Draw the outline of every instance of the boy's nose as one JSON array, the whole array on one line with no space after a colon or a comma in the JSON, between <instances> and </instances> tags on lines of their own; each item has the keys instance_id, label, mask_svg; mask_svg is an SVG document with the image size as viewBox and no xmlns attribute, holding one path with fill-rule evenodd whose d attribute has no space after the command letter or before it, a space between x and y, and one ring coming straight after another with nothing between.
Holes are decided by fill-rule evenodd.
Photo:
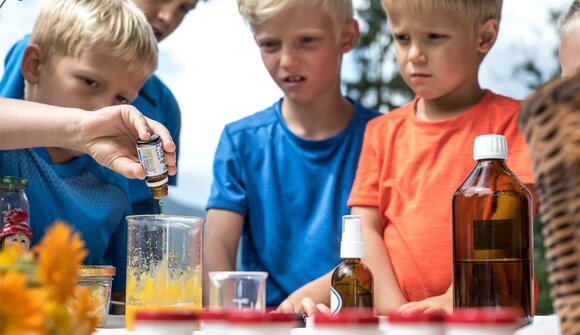
<instances>
[{"instance_id":1,"label":"boy's nose","mask_svg":"<svg viewBox=\"0 0 580 335\"><path fill-rule=\"evenodd\" d=\"M408 57L409 61L415 64L419 64L424 63L428 60L426 56L417 45L414 44L410 46Z\"/></svg>"},{"instance_id":2,"label":"boy's nose","mask_svg":"<svg viewBox=\"0 0 580 335\"><path fill-rule=\"evenodd\" d=\"M281 67L290 68L295 67L298 63L298 58L295 52L289 48L286 48L282 50L280 58L280 65Z\"/></svg>"},{"instance_id":3,"label":"boy's nose","mask_svg":"<svg viewBox=\"0 0 580 335\"><path fill-rule=\"evenodd\" d=\"M163 22L166 26L168 26L172 25L172 24L175 19L176 11L172 8L169 6L164 6L159 10L158 15L158 19Z\"/></svg>"}]
</instances>

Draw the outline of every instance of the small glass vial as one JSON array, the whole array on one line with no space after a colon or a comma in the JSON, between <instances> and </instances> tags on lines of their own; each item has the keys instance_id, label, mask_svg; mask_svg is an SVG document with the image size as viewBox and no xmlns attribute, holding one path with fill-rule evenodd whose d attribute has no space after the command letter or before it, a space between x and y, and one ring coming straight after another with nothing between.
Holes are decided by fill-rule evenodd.
<instances>
[{"instance_id":1,"label":"small glass vial","mask_svg":"<svg viewBox=\"0 0 580 335\"><path fill-rule=\"evenodd\" d=\"M412 335L416 334L427 335L442 335L445 333L444 322L445 317L444 314L437 312L415 312L396 311L389 313L388 320L389 326L387 327L389 335Z\"/></svg>"},{"instance_id":2,"label":"small glass vial","mask_svg":"<svg viewBox=\"0 0 580 335\"><path fill-rule=\"evenodd\" d=\"M81 287L87 287L89 291L89 298L92 304L90 314L97 318L97 327L104 327L107 321L107 317L109 312L109 307L111 296L111 292L113 277L115 274L116 267L104 265L85 265L87 266L82 266L79 272L79 277L76 284Z\"/></svg>"},{"instance_id":3,"label":"small glass vial","mask_svg":"<svg viewBox=\"0 0 580 335\"><path fill-rule=\"evenodd\" d=\"M29 215L29 206L27 197L25 193L28 184L28 180L24 178L8 176L0 176L0 213L3 219L5 214L11 211L18 209ZM0 221L4 222L4 220L0 220Z\"/></svg>"},{"instance_id":4,"label":"small glass vial","mask_svg":"<svg viewBox=\"0 0 580 335\"><path fill-rule=\"evenodd\" d=\"M162 199L168 196L168 170L165 161L164 151L162 147L162 143L160 137L154 133L148 141L139 140L136 142L139 159L144 169L146 178L146 184L150 189L154 199Z\"/></svg>"},{"instance_id":5,"label":"small glass vial","mask_svg":"<svg viewBox=\"0 0 580 335\"><path fill-rule=\"evenodd\" d=\"M295 314L279 313L267 313L252 311L231 311L227 317L229 325L227 335L290 335L296 324Z\"/></svg>"},{"instance_id":6,"label":"small glass vial","mask_svg":"<svg viewBox=\"0 0 580 335\"><path fill-rule=\"evenodd\" d=\"M311 333L318 335L379 335L382 333L379 329L379 321L378 317L372 315L365 311L353 310L342 310L336 314L316 314L314 317L314 326Z\"/></svg>"},{"instance_id":7,"label":"small glass vial","mask_svg":"<svg viewBox=\"0 0 580 335\"><path fill-rule=\"evenodd\" d=\"M28 250L30 246L33 233L29 224L30 220L29 215L29 206L27 197L25 193L28 184L28 180L20 177L4 176L0 176L0 249L4 246L8 244L12 245L17 244L26 250Z\"/></svg>"},{"instance_id":8,"label":"small glass vial","mask_svg":"<svg viewBox=\"0 0 580 335\"><path fill-rule=\"evenodd\" d=\"M453 314L447 317L446 324L446 335L512 335L517 328L522 325L522 320L519 311L513 308L496 308L491 307L487 308L471 308L455 309Z\"/></svg>"},{"instance_id":9,"label":"small glass vial","mask_svg":"<svg viewBox=\"0 0 580 335\"><path fill-rule=\"evenodd\" d=\"M199 319L199 314L194 312L182 311L176 311L149 310L145 311L137 311L135 318L135 334L150 335L192 335L194 331L197 327L197 323Z\"/></svg>"}]
</instances>

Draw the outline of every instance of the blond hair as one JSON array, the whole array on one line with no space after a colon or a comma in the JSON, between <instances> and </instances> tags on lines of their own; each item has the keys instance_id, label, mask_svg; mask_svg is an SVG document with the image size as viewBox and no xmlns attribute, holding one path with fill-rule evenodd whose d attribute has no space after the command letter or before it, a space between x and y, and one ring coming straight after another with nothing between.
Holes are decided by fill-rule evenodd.
<instances>
[{"instance_id":1,"label":"blond hair","mask_svg":"<svg viewBox=\"0 0 580 335\"><path fill-rule=\"evenodd\" d=\"M58 58L67 56L78 57L85 49L97 48L109 51L112 56L128 63L131 71L145 65L155 68L157 63L157 43L153 32L144 14L130 0L47 0L43 6L36 20L30 39L30 44L34 44L39 46L50 69Z\"/></svg>"},{"instance_id":2,"label":"blond hair","mask_svg":"<svg viewBox=\"0 0 580 335\"><path fill-rule=\"evenodd\" d=\"M253 30L254 30L275 14L297 5L307 5L317 10L323 10L331 16L336 26L340 28L349 20L353 18L353 9L352 0L237 0L239 11L244 20L249 23Z\"/></svg>"},{"instance_id":3,"label":"blond hair","mask_svg":"<svg viewBox=\"0 0 580 335\"><path fill-rule=\"evenodd\" d=\"M561 33L568 33L580 29L580 0L574 0L571 4L567 12L562 16L561 23Z\"/></svg>"},{"instance_id":4,"label":"blond hair","mask_svg":"<svg viewBox=\"0 0 580 335\"><path fill-rule=\"evenodd\" d=\"M419 16L427 15L434 11L442 11L453 15L463 22L477 25L485 23L488 19L494 19L501 20L502 0L383 0L383 7L386 9L395 7L400 9L403 5L405 9L410 10Z\"/></svg>"}]
</instances>

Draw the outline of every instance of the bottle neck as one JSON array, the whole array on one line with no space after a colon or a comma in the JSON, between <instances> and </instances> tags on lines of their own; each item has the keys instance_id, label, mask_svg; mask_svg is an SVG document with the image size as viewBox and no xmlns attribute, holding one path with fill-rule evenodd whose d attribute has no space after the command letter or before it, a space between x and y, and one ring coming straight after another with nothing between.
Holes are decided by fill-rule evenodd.
<instances>
[{"instance_id":1,"label":"bottle neck","mask_svg":"<svg viewBox=\"0 0 580 335\"><path fill-rule=\"evenodd\" d=\"M480 159L476 161L479 163L485 163L489 164L494 163L504 164L505 162L505 160L503 159Z\"/></svg>"},{"instance_id":2,"label":"bottle neck","mask_svg":"<svg viewBox=\"0 0 580 335\"><path fill-rule=\"evenodd\" d=\"M361 259L359 258L343 258L343 262L346 263L360 263L361 261Z\"/></svg>"},{"instance_id":3,"label":"bottle neck","mask_svg":"<svg viewBox=\"0 0 580 335\"><path fill-rule=\"evenodd\" d=\"M477 166L485 168L487 167L491 168L496 167L506 167L505 160L501 159L482 159L477 161Z\"/></svg>"}]
</instances>

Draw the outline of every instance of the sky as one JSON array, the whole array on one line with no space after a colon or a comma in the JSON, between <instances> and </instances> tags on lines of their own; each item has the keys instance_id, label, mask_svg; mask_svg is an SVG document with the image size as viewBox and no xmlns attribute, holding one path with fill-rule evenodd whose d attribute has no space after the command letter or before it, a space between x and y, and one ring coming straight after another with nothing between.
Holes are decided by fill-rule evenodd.
<instances>
[{"instance_id":1,"label":"sky","mask_svg":"<svg viewBox=\"0 0 580 335\"><path fill-rule=\"evenodd\" d=\"M281 97L281 92L271 79L264 67L250 31L237 12L236 0L209 0L198 4L197 8L188 14L181 26L170 36L160 44L160 55L157 75L170 87L180 104L182 115L180 158L178 164L178 186L170 188L170 199L189 206L204 208L211 188L213 156L224 125L268 107ZM480 68L480 82L482 86L498 93L520 99L525 98L530 92L525 83L513 81L513 66L529 58L537 59L545 79L560 67L553 52L559 43L557 29L549 19L551 9L564 10L572 0L504 0L500 33L496 43ZM4 58L10 47L31 30L42 0L8 0L0 10L0 60ZM344 60L345 72L355 71L348 55ZM357 6L364 5L365 0L354 0ZM0 66L0 74L3 74L3 60Z\"/></svg>"}]
</instances>

